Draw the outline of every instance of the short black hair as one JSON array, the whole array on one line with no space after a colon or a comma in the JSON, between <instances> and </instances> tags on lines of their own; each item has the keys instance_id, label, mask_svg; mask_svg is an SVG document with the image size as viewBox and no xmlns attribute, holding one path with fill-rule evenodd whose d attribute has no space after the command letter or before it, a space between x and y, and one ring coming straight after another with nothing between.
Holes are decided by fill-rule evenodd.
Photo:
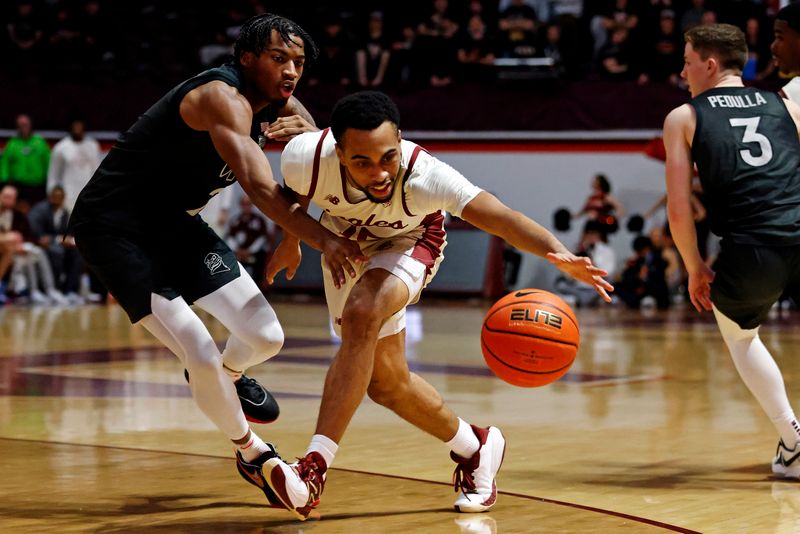
<instances>
[{"instance_id":1,"label":"short black hair","mask_svg":"<svg viewBox=\"0 0 800 534\"><path fill-rule=\"evenodd\" d=\"M308 33L296 23L286 18L272 14L261 14L250 18L242 26L238 37L234 45L234 61L238 66L242 53L251 52L258 56L267 48L271 38L272 30L276 31L287 45L293 42L291 36L294 35L302 39L307 63L313 63L318 56L318 48Z\"/></svg>"},{"instance_id":2,"label":"short black hair","mask_svg":"<svg viewBox=\"0 0 800 534\"><path fill-rule=\"evenodd\" d=\"M652 249L653 245L652 240L646 236L641 235L634 238L632 245L633 250L638 253L643 251L648 248Z\"/></svg>"},{"instance_id":3,"label":"short black hair","mask_svg":"<svg viewBox=\"0 0 800 534\"><path fill-rule=\"evenodd\" d=\"M604 174L598 174L594 177L597 179L600 190L604 193L608 194L611 190L611 186L609 181Z\"/></svg>"},{"instance_id":4,"label":"short black hair","mask_svg":"<svg viewBox=\"0 0 800 534\"><path fill-rule=\"evenodd\" d=\"M785 21L789 27L797 32L800 32L800 4L793 2L780 9L776 16L776 19Z\"/></svg>"},{"instance_id":5,"label":"short black hair","mask_svg":"<svg viewBox=\"0 0 800 534\"><path fill-rule=\"evenodd\" d=\"M399 128L400 118L399 110L395 104L386 94L376 91L362 91L344 97L337 102L331 114L330 125L332 133L336 141L341 144L343 133L350 128L364 130L374 130L387 121L392 122L397 130Z\"/></svg>"}]
</instances>

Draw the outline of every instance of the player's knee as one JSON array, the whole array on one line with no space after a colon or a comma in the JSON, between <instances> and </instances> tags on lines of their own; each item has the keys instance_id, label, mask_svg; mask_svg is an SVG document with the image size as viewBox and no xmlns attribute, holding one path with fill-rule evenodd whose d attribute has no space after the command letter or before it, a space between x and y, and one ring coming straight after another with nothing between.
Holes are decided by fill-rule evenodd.
<instances>
[{"instance_id":1,"label":"player's knee","mask_svg":"<svg viewBox=\"0 0 800 534\"><path fill-rule=\"evenodd\" d=\"M356 325L365 331L379 330L384 318L376 306L375 300L366 296L361 296L357 298L349 299L343 311L342 318L342 324Z\"/></svg>"},{"instance_id":2,"label":"player's knee","mask_svg":"<svg viewBox=\"0 0 800 534\"><path fill-rule=\"evenodd\" d=\"M285 338L281 325L276 320L270 323L263 324L259 327L247 333L243 338L246 343L252 347L256 354L260 355L262 361L276 355L280 350L284 344Z\"/></svg>"}]
</instances>

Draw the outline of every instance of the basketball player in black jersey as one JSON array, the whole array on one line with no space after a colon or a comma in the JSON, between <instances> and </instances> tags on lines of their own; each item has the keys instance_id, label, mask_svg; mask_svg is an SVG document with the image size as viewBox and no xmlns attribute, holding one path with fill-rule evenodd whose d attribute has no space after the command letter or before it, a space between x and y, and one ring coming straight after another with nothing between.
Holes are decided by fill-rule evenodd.
<instances>
[{"instance_id":1,"label":"basketball player in black jersey","mask_svg":"<svg viewBox=\"0 0 800 534\"><path fill-rule=\"evenodd\" d=\"M132 323L140 323L175 353L186 369L195 401L205 414L235 445L238 470L245 480L262 488L271 501L274 497L261 476L261 465L277 453L250 430L247 420L268 423L278 416L278 405L263 387L243 374L246 369L275 355L283 344L283 332L271 307L226 244L196 215L212 196L237 180L256 206L283 228L321 251L341 284L346 273L356 276L350 261L362 260L357 243L334 235L284 198L257 140L288 140L300 132L316 130L312 119L292 94L307 62L316 56L316 47L305 31L288 19L265 14L246 21L235 44L234 62L202 73L178 85L142 115L132 127L122 134L77 200L70 224L81 254L126 311ZM216 317L232 332L222 353L197 315L188 306L193 303Z\"/></svg>"},{"instance_id":2,"label":"basketball player in black jersey","mask_svg":"<svg viewBox=\"0 0 800 534\"><path fill-rule=\"evenodd\" d=\"M787 397L781 372L759 337L759 327L785 288L800 281L800 107L774 93L743 87L741 74L747 55L746 39L739 28L722 24L694 28L686 33L685 64L681 75L688 83L692 98L690 103L674 109L665 119L666 172L669 219L673 237L688 270L690 299L698 311L712 310L739 374L781 435L771 471L781 476L800 478L800 428ZM693 163L696 167L709 202L707 207L711 230L721 238L721 250L712 270L700 259L690 204Z\"/></svg>"}]
</instances>

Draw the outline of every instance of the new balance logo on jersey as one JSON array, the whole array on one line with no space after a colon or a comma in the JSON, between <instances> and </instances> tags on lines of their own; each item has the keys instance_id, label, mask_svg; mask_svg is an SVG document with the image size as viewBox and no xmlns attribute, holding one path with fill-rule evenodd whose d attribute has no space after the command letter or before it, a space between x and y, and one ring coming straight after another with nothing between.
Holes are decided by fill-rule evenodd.
<instances>
[{"instance_id":1,"label":"new balance logo on jersey","mask_svg":"<svg viewBox=\"0 0 800 534\"><path fill-rule=\"evenodd\" d=\"M230 269L224 262L222 258L219 254L213 252L206 255L204 262L209 270L211 275L214 275L225 272L230 271Z\"/></svg>"},{"instance_id":2,"label":"new balance logo on jersey","mask_svg":"<svg viewBox=\"0 0 800 534\"><path fill-rule=\"evenodd\" d=\"M232 171L228 166L229 165L225 164L219 174L219 178L224 178L226 181L231 182L236 180L236 178Z\"/></svg>"},{"instance_id":3,"label":"new balance logo on jersey","mask_svg":"<svg viewBox=\"0 0 800 534\"><path fill-rule=\"evenodd\" d=\"M339 201L340 201L338 197L334 196L334 195L329 194L323 199L325 200L331 203L331 204L338 205Z\"/></svg>"}]
</instances>

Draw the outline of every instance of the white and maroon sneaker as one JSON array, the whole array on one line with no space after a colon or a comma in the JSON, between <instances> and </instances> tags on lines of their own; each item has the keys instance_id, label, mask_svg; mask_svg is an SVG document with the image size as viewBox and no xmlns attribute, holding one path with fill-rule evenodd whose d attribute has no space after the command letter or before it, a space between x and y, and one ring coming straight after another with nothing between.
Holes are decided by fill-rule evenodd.
<instances>
[{"instance_id":1,"label":"white and maroon sneaker","mask_svg":"<svg viewBox=\"0 0 800 534\"><path fill-rule=\"evenodd\" d=\"M327 466L323 457L318 452L311 452L293 464L287 464L278 457L267 459L262 470L269 473L265 477L268 484L283 506L301 520L305 520L311 515L314 508L319 504L320 496L324 488Z\"/></svg>"},{"instance_id":2,"label":"white and maroon sneaker","mask_svg":"<svg viewBox=\"0 0 800 534\"><path fill-rule=\"evenodd\" d=\"M455 491L459 493L454 505L456 511L464 513L484 512L490 509L496 501L497 493L495 478L502 464L506 447L506 441L500 430L495 427L481 428L471 425L473 431L479 440L480 448L471 458L462 458L451 451L451 457L458 465L454 471L453 480Z\"/></svg>"}]
</instances>

